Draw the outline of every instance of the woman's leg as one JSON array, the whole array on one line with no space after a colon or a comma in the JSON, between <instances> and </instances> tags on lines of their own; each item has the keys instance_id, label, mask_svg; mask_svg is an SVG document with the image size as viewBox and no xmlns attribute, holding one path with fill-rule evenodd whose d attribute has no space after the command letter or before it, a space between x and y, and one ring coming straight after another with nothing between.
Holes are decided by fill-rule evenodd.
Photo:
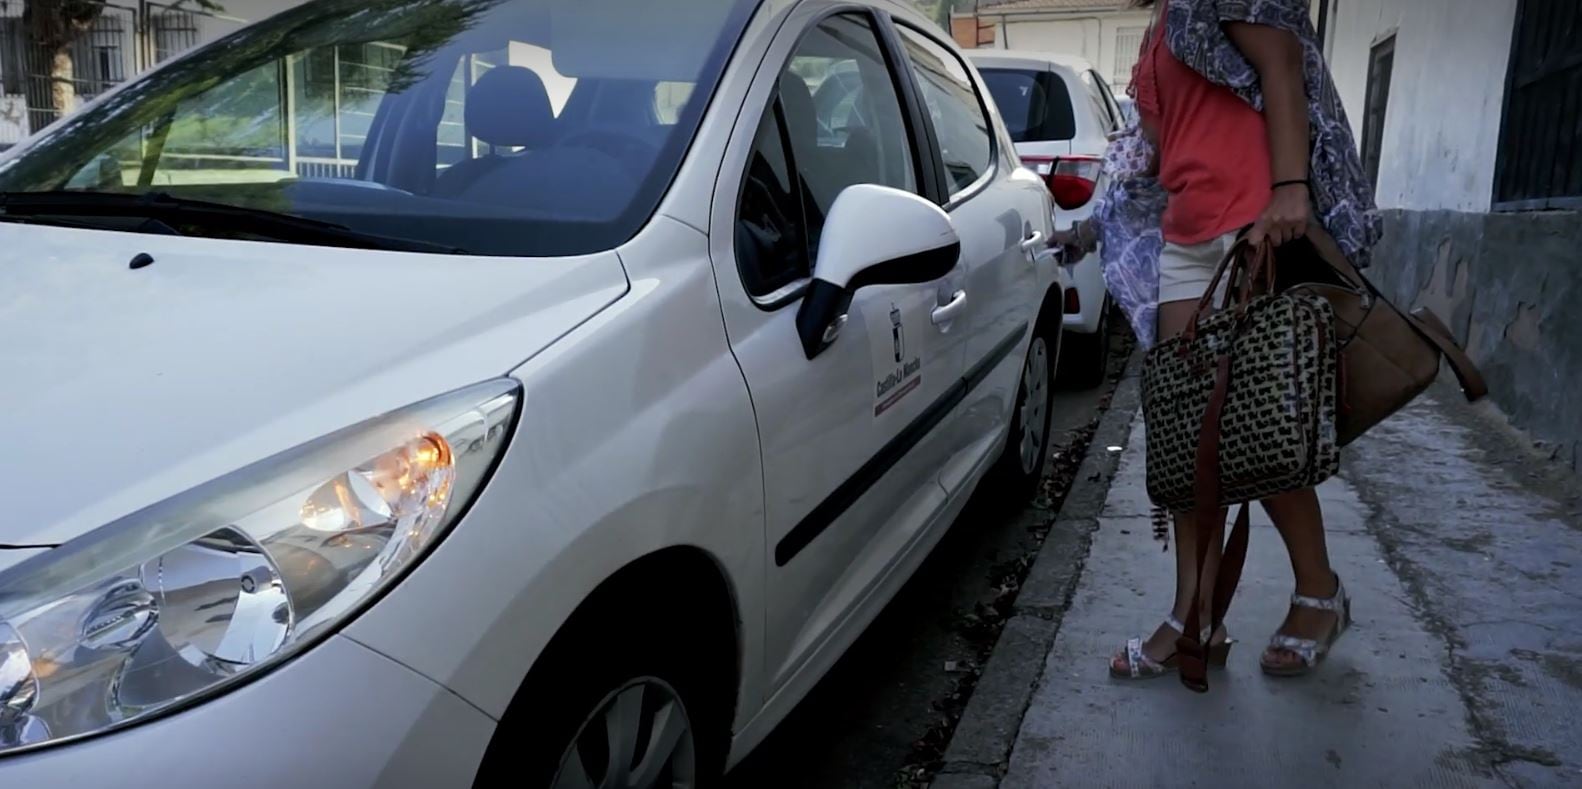
<instances>
[{"instance_id":1,"label":"woman's leg","mask_svg":"<svg viewBox=\"0 0 1582 789\"><path fill-rule=\"evenodd\" d=\"M1285 542L1295 577L1295 593L1305 596L1326 599L1336 595L1338 581L1330 566L1323 526L1321 507L1315 490L1310 488L1266 499L1262 503ZM1336 623L1336 614L1325 610L1293 606L1278 632L1299 638L1322 640ZM1285 667L1298 666L1302 660L1290 650L1271 648L1265 651L1263 661L1271 665Z\"/></svg>"},{"instance_id":2,"label":"woman's leg","mask_svg":"<svg viewBox=\"0 0 1582 789\"><path fill-rule=\"evenodd\" d=\"M1185 623L1193 605L1198 541L1202 537L1191 513L1175 513L1174 518L1176 573L1176 589L1171 615ZM1222 551L1223 533L1222 527L1206 537L1210 542L1203 575L1203 583L1196 596L1199 605L1200 627L1208 626L1214 578ZM1161 341L1175 336L1185 329L1195 310L1196 301L1176 301L1160 304L1158 314L1158 337ZM1143 649L1146 656L1155 661L1164 661L1176 652L1176 639L1181 635L1162 624L1144 643ZM1112 658L1112 665L1119 671L1126 671L1126 655L1123 650ZM1223 639L1222 633L1215 633L1212 640Z\"/></svg>"}]
</instances>

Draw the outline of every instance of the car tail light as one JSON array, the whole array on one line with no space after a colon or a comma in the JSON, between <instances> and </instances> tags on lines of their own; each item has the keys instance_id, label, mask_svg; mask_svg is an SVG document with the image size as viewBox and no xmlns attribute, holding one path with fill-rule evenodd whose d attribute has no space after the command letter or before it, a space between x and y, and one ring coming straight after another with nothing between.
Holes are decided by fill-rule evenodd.
<instances>
[{"instance_id":1,"label":"car tail light","mask_svg":"<svg viewBox=\"0 0 1582 789\"><path fill-rule=\"evenodd\" d=\"M1068 156L1058 157L1026 156L1022 158L1024 165L1044 179L1058 208L1073 210L1085 205L1093 198L1103 162L1099 158L1086 156Z\"/></svg>"},{"instance_id":2,"label":"car tail light","mask_svg":"<svg viewBox=\"0 0 1582 789\"><path fill-rule=\"evenodd\" d=\"M1079 314L1081 311L1081 304L1080 295L1075 287L1066 290L1064 296L1064 314Z\"/></svg>"}]
</instances>

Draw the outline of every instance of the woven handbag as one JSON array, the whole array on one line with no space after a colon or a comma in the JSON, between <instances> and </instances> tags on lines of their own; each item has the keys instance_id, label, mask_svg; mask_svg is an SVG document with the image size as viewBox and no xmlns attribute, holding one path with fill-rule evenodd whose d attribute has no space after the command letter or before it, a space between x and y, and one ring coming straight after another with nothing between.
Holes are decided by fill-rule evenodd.
<instances>
[{"instance_id":1,"label":"woven handbag","mask_svg":"<svg viewBox=\"0 0 1582 789\"><path fill-rule=\"evenodd\" d=\"M1327 299L1306 292L1268 293L1266 274L1273 272L1271 249L1254 250L1240 242L1221 264L1186 333L1157 345L1147 355L1143 381L1143 404L1147 430L1147 487L1153 503L1174 511L1191 510L1198 505L1199 447L1212 400L1218 399L1218 455L1219 493L1213 504L1223 507L1317 485L1337 471L1337 348L1334 313ZM1228 293L1226 308L1211 313L1208 307L1226 269L1244 281Z\"/></svg>"},{"instance_id":2,"label":"woven handbag","mask_svg":"<svg viewBox=\"0 0 1582 789\"><path fill-rule=\"evenodd\" d=\"M1222 535L1224 507L1243 503L1219 567L1209 629L1217 628L1240 578L1250 520L1246 502L1318 485L1338 470L1337 414L1338 354L1334 310L1323 296L1300 290L1274 294L1274 253L1269 244L1253 248L1240 240L1217 268L1188 328L1178 337L1159 343L1146 355L1143 380L1143 406L1146 430L1147 488L1153 503L1173 511L1192 511L1202 535ZM1193 606L1177 648L1181 679L1190 689L1207 691L1206 656L1200 638L1197 606ZM1196 574L1201 578L1210 539L1197 540ZM1228 273L1229 285L1222 309L1212 311L1213 296Z\"/></svg>"}]
</instances>

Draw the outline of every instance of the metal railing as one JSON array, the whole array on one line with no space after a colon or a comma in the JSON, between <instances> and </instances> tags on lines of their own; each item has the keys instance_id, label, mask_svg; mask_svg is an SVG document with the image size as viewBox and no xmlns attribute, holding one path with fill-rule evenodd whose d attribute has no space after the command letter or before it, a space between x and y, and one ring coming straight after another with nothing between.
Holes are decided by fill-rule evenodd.
<instances>
[{"instance_id":1,"label":"metal railing","mask_svg":"<svg viewBox=\"0 0 1582 789\"><path fill-rule=\"evenodd\" d=\"M223 36L246 24L245 20L203 10L188 1L121 0L80 4L90 10L73 20L44 19L37 7L28 9L28 0L0 0L0 96L20 97L27 107L21 134L36 131L82 103L169 58ZM6 140L5 118L0 118L0 145Z\"/></svg>"}]
</instances>

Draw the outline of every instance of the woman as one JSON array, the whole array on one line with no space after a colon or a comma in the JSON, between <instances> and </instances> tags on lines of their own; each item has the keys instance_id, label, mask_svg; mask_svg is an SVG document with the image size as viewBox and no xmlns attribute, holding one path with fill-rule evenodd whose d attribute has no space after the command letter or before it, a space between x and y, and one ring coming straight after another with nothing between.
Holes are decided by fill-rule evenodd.
<instances>
[{"instance_id":1,"label":"woman","mask_svg":"<svg viewBox=\"0 0 1582 789\"><path fill-rule=\"evenodd\" d=\"M1245 227L1251 242L1280 245L1304 236L1364 267L1380 224L1348 124L1309 21L1307 0L1135 0L1136 5L1156 10L1128 91L1139 109L1139 125L1117 135L1106 161L1112 183L1091 220L1057 236L1070 254L1102 244L1106 282L1143 341L1173 337L1185 328L1216 267ZM1259 660L1266 674L1292 676L1312 671L1350 623L1345 588L1330 567L1318 497L1309 488L1262 501L1289 551L1296 582L1289 612ZM1206 624L1222 531L1204 534L1188 513L1175 513L1177 574L1172 614L1149 636L1133 639L1109 661L1112 675L1124 678L1151 678L1177 670L1175 646L1194 600ZM1203 635L1212 663L1222 665L1230 646L1225 628ZM1195 589L1195 547L1209 539L1209 560L1200 589Z\"/></svg>"}]
</instances>

